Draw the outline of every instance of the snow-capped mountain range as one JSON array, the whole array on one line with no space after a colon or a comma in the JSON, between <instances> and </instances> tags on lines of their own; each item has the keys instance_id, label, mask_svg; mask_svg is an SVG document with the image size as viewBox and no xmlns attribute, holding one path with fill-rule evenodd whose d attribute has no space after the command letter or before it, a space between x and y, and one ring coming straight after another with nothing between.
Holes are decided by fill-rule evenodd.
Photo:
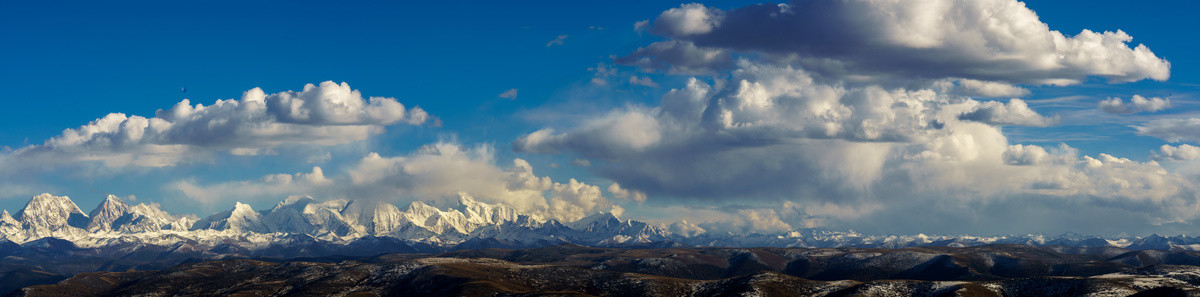
<instances>
[{"instance_id":1,"label":"snow-capped mountain range","mask_svg":"<svg viewBox=\"0 0 1200 297\"><path fill-rule=\"evenodd\" d=\"M970 246L990 244L1056 245L1082 247L1113 247L1150 250L1200 250L1200 237L1177 236L1167 237L1160 236L1112 238L1067 234L1056 236L1032 235L979 237L975 236L931 236L925 235L887 236L809 229L777 234L711 234L691 224L658 225L632 220L623 220L609 213L598 213L573 222L563 222L523 213L507 205L483 203L463 194L453 206L440 208L421 202L412 202L402 209L386 202L365 200L340 200L320 201L307 197L291 197L266 210L255 210L249 205L237 202L232 208L204 218L171 215L152 204L130 204L111 194L87 215L68 197L42 194L34 197L15 216L6 211L0 214L0 238L12 244L27 245L50 238L68 241L78 248L105 248L115 246L156 246L215 254L244 254L267 249L319 243L323 246L360 248L369 253L372 245L405 245L411 250L441 250L495 247L523 248L568 243L591 246L668 247L687 246L768 247L867 247L896 248L914 246Z\"/></svg>"}]
</instances>

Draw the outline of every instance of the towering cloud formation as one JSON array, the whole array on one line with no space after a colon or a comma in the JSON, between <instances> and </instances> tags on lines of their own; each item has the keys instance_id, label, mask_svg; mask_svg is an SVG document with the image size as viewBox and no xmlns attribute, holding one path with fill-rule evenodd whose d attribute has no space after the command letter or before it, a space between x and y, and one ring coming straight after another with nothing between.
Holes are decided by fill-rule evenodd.
<instances>
[{"instance_id":1,"label":"towering cloud formation","mask_svg":"<svg viewBox=\"0 0 1200 297\"><path fill-rule=\"evenodd\" d=\"M627 56L624 61L645 66L657 65L642 60L660 60L670 66L673 61L698 61L684 57L696 52L720 53L730 51L765 54L780 59L791 59L811 70L830 75L857 75L886 76L891 78L916 77L931 79L956 78L1024 84L1074 84L1089 76L1101 76L1112 82L1127 82L1145 79L1166 80L1169 76L1169 63L1155 55L1145 45L1127 46L1133 38L1123 31L1109 32L1083 31L1071 37L1051 29L1021 2L1014 0L957 1L949 0L924 1L914 0L893 1L875 0L814 0L775 5L752 5L728 11L711 8L698 4L688 4L665 11L654 21L650 32L671 38ZM708 63L708 68L720 68L720 63ZM701 68L695 63L689 63L687 69Z\"/></svg>"},{"instance_id":2,"label":"towering cloud formation","mask_svg":"<svg viewBox=\"0 0 1200 297\"><path fill-rule=\"evenodd\" d=\"M254 181L238 181L204 185L188 180L176 181L170 187L193 199L208 203L216 202L229 203L236 200L247 201L258 199L272 200L291 195L311 195L319 197L358 199L370 199L393 202L428 201L455 202L464 194L489 203L502 203L528 213L569 222L597 212L618 210L602 193L600 187L571 179L564 182L555 182L550 177L534 175L533 167L525 160L515 158L509 168L495 165L494 149L488 145L481 145L470 148L452 142L440 142L424 146L417 151L407 155L388 157L373 152L359 160L343 174L327 178L321 167L314 167L312 172L306 173L268 175ZM610 187L610 192L622 199L644 199L644 194L632 191L615 191Z\"/></svg>"},{"instance_id":3,"label":"towering cloud formation","mask_svg":"<svg viewBox=\"0 0 1200 297\"><path fill-rule=\"evenodd\" d=\"M666 38L618 59L617 63L676 74L702 74L664 95L657 106L627 106L581 122L575 127L546 127L513 141L516 152L567 153L605 161L588 168L621 184L619 190L644 191L652 199L708 200L725 207L690 209L694 213L723 213L728 217L707 219L743 231L810 227L842 222L849 226L873 226L878 231L942 231L995 230L992 224L1005 223L1012 230L1038 232L1036 224L1052 224L1066 228L1098 223L1095 218L1066 209L1083 209L1112 215L1108 228L1133 222L1143 225L1194 220L1200 213L1195 183L1152 162L1138 162L1105 154L1082 156L1073 148L1010 144L1001 126L1054 126L1060 118L1042 115L1018 98L991 102L966 96L1023 96L1029 91L1016 85L1070 85L1097 76L1113 83L1169 78L1169 64L1142 45L1128 46L1132 38L1123 32L1096 32L1085 30L1072 37L1049 29L1033 12L1016 0L948 1L813 0L779 5L755 5L724 11L690 3L664 12L656 19L639 27ZM1138 128L1144 134L1182 134L1181 121ZM1011 223L1011 215L1039 216L1026 222ZM1144 101L1144 110L1162 109ZM1043 216L1047 209L1064 213ZM920 217L905 215L918 211L927 214Z\"/></svg>"},{"instance_id":4,"label":"towering cloud formation","mask_svg":"<svg viewBox=\"0 0 1200 297\"><path fill-rule=\"evenodd\" d=\"M416 152L407 156L387 157L371 154L361 159L348 173L352 186L347 192L358 197L408 197L423 200L457 199L459 193L465 193L482 201L507 204L522 210L566 221L573 221L593 213L612 209L612 203L602 195L599 187L570 179L563 183L552 181L550 177L534 175L533 167L525 160L513 159L511 167L503 168L495 165L494 149L488 145L480 145L473 148L465 148L458 144L442 142L425 146Z\"/></svg>"},{"instance_id":5,"label":"towering cloud formation","mask_svg":"<svg viewBox=\"0 0 1200 297\"><path fill-rule=\"evenodd\" d=\"M152 167L171 166L193 157L219 152L241 155L259 154L286 145L312 145L327 146L362 140L384 131L384 127L400 123L420 126L431 118L419 107L407 108L394 98L376 97L365 98L347 84L327 81L317 85L307 84L301 92L290 91L268 94L257 87L245 92L240 99L219 100L210 105L193 104L186 99L165 110L158 110L155 117L129 116L123 113L112 113L78 128L69 129L39 145L22 148L0 159L7 166L14 162L35 160L39 165L75 161L101 161L110 167L133 166Z\"/></svg>"}]
</instances>

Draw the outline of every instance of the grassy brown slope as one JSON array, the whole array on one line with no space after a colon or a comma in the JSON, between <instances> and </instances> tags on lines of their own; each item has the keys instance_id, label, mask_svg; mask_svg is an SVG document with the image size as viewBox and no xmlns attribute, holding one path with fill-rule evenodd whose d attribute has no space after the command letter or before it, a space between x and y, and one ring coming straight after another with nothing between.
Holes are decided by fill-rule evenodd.
<instances>
[{"instance_id":1,"label":"grassy brown slope","mask_svg":"<svg viewBox=\"0 0 1200 297\"><path fill-rule=\"evenodd\" d=\"M186 295L307 296L347 295L364 296L731 296L752 293L767 296L844 296L889 294L899 296L1016 296L1077 295L1106 291L1130 294L1151 289L1138 277L1158 278L1157 283L1188 287L1200 285L1200 266L1153 266L1138 269L1123 263L1106 261L1103 254L1065 254L1039 247L1004 245L964 248L925 247L898 249L840 248L836 249L714 248L616 249L565 245L527 250L489 249L453 252L437 255L396 254L333 263L296 261L286 262L245 260L227 260L189 263L158 271L142 271L80 274L57 284L30 287L19 293L42 296ZM1095 276L1117 270L1127 276L1095 278L1054 276L1067 275Z\"/></svg>"}]
</instances>

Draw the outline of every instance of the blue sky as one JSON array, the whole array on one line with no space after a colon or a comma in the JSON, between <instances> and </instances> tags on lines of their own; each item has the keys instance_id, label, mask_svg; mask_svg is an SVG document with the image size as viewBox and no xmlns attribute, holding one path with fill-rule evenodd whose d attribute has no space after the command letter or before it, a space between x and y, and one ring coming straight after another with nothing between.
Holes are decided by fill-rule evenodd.
<instances>
[{"instance_id":1,"label":"blue sky","mask_svg":"<svg viewBox=\"0 0 1200 297\"><path fill-rule=\"evenodd\" d=\"M764 232L813 227L891 232L1184 232L1198 216L1184 209L1196 205L1194 160L1154 152L1164 145L1196 144L1187 126L1171 126L1140 134L1134 129L1157 120L1193 118L1200 86L1200 61L1194 56L1200 42L1188 34L1199 25L1191 2L1026 1L1040 22L1070 38L1086 28L1097 32L1121 30L1133 38L1121 51L1143 44L1157 57L1169 62L1169 79L1160 80L1149 74L1114 84L1103 71L1084 65L1068 71L1082 78L1066 86L1041 84L1025 78L941 65L957 77L863 65L841 78L807 62L780 62L771 55L822 56L818 51L783 52L703 35L738 28L732 13L754 2L724 1L702 3L706 13L726 17L699 34L667 19L670 10L691 2L530 2L394 3L244 2L186 3L172 2L76 3L0 2L0 102L0 142L6 149L0 207L16 212L33 193L68 195L88 211L108 193L161 203L166 211L204 215L245 200L261 210L291 194L336 198L390 199L397 202L446 199L447 193L389 185L368 190L351 176L369 154L417 159L428 144L455 144L468 151L483 144L487 157L468 160L507 173L517 172L513 158L527 160L534 174L568 186L572 179L596 187L599 194L563 194L552 186L541 189L545 201L575 201L583 213L623 208L625 217L665 222L680 220L737 227L731 231ZM987 78L1028 91L1004 96L962 95L973 103L1010 102L1008 98L1023 98L1037 118L979 118L1004 136L1007 145L1026 144L1045 148L1054 161L1032 173L1006 167L992 172L1039 177L998 185L973 181L898 191L917 198L889 198L879 193L894 188L893 178L938 179L924 170L992 170L978 165L906 164L924 148L932 152L938 136L900 132L902 139L843 136L801 137L770 133L800 129L769 113L746 114L778 126L731 138L690 138L664 145L672 129L646 143L602 143L612 135L633 139L646 134L638 119L664 111L664 93L685 88L694 76L720 94L735 96L738 79L773 81L749 69L791 67L827 86L920 90L935 88L936 80ZM385 132L329 145L303 140L274 146L255 156L235 156L225 148L204 147L168 166L106 165L94 158L54 155L46 165L28 153L52 138L112 113L149 118L185 99L208 106L220 99L236 99L255 87L271 95L326 81L343 82L366 97L389 97L409 108L418 106L437 119L411 125L393 121L357 124L382 127ZM647 66L619 59L658 42L687 42L715 51L724 50L746 63L692 72ZM1166 177L1131 178L1134 189L1093 192L1056 184L1052 189L1038 187L1062 179L1096 189L1123 184L1099 182L1131 174L1071 169L1101 154L1151 163L1169 172ZM319 165L335 187L264 190L257 182L270 175L309 172ZM857 150L879 150L880 165L770 162L829 149L852 161ZM1098 102L1114 96L1128 103L1133 95L1170 100L1169 108L1125 114L1104 113ZM1120 217L1108 225L1095 226L1093 218L1052 219L1029 210L1046 208L1041 203ZM946 204L946 219L900 224L905 210ZM1041 218L1011 228L985 227L1015 213ZM182 182L228 196L202 198L174 187ZM513 193L480 192L485 201L515 203ZM642 202L609 189L614 182L648 197ZM538 130L562 137L560 142L531 142ZM834 54L826 58L867 63L865 59ZM750 160L745 168L713 160ZM890 165L924 172L887 173ZM790 36L786 28L767 27L758 29ZM513 100L497 96L510 89L519 90ZM530 206L554 217L552 206ZM413 181L398 177L384 181L401 185ZM686 125L658 118L658 126ZM715 192L686 180L705 181ZM1012 168L1015 160L993 160ZM898 79L913 72L927 77ZM634 23L650 20L641 31ZM671 59L661 52L649 58ZM571 165L586 159L591 166ZM776 163L779 168L753 169ZM966 149L986 151L981 144ZM872 77L866 84L853 78Z\"/></svg>"}]
</instances>

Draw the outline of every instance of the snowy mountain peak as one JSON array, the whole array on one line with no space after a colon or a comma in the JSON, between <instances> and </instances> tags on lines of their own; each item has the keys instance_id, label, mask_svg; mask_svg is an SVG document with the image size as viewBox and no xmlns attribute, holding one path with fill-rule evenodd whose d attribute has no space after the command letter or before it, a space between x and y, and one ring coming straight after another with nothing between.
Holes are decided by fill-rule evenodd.
<instances>
[{"instance_id":1,"label":"snowy mountain peak","mask_svg":"<svg viewBox=\"0 0 1200 297\"><path fill-rule=\"evenodd\" d=\"M411 201L405 211L406 212L430 212L437 211L437 208L429 205L421 201Z\"/></svg>"},{"instance_id":2,"label":"snowy mountain peak","mask_svg":"<svg viewBox=\"0 0 1200 297\"><path fill-rule=\"evenodd\" d=\"M130 206L122 201L114 195L108 195L89 215L91 220L87 227L88 231L107 230L112 229L112 223L122 216L130 213Z\"/></svg>"},{"instance_id":3,"label":"snowy mountain peak","mask_svg":"<svg viewBox=\"0 0 1200 297\"><path fill-rule=\"evenodd\" d=\"M459 203L464 206L471 205L479 204L479 202L469 195L465 193L460 193L458 194L459 198Z\"/></svg>"},{"instance_id":4,"label":"snowy mountain peak","mask_svg":"<svg viewBox=\"0 0 1200 297\"><path fill-rule=\"evenodd\" d=\"M300 207L302 208L311 203L315 203L315 199L309 196L302 196L294 195L288 197L284 200L278 203L273 209L272 211L287 207Z\"/></svg>"},{"instance_id":5,"label":"snowy mountain peak","mask_svg":"<svg viewBox=\"0 0 1200 297\"><path fill-rule=\"evenodd\" d=\"M643 222L630 220L621 220L611 213L596 213L566 225L580 233L580 237L598 240L603 244L618 244L645 243L664 240L672 235L668 229L649 225Z\"/></svg>"},{"instance_id":6,"label":"snowy mountain peak","mask_svg":"<svg viewBox=\"0 0 1200 297\"><path fill-rule=\"evenodd\" d=\"M341 213L343 217L356 223L362 227L363 231L372 234L384 234L392 231L402 225L402 212L392 204L380 201L366 200L350 200Z\"/></svg>"},{"instance_id":7,"label":"snowy mountain peak","mask_svg":"<svg viewBox=\"0 0 1200 297\"><path fill-rule=\"evenodd\" d=\"M756 234L742 235L707 232L698 225L686 221L652 225L641 221L621 219L611 213L595 213L568 224L536 218L536 213L523 213L506 204L481 201L465 195L458 197L457 204L441 208L414 201L402 210L389 202L375 200L318 200L305 196L290 197L266 211L255 211L249 204L237 203L231 208L199 220L192 216L174 217L160 210L156 204L130 204L115 196L106 197L88 218L69 198L43 194L35 197L15 216L0 211L0 239L22 244L49 237L69 241L77 246L93 248L127 244L202 247L218 254L271 248L287 248L291 245L321 242L342 244L364 239L383 238L437 248L528 247L570 243L595 246L647 246L660 243L708 246L841 247L849 246L893 248L913 246L968 246L988 244L1014 244L1072 246L1113 246L1131 249L1176 250L1200 250L1200 237L1152 235L1109 239L1068 234L1059 236L1025 235L991 237L915 235L865 235L849 231L802 229L776 234ZM78 222L92 230L78 228Z\"/></svg>"},{"instance_id":8,"label":"snowy mountain peak","mask_svg":"<svg viewBox=\"0 0 1200 297\"><path fill-rule=\"evenodd\" d=\"M43 193L32 198L25 206L22 210L18 212L17 219L22 223L34 228L41 228L49 230L55 230L67 226L71 226L79 228L85 227L88 222L87 217L72 200L65 196L54 196L48 193Z\"/></svg>"},{"instance_id":9,"label":"snowy mountain peak","mask_svg":"<svg viewBox=\"0 0 1200 297\"><path fill-rule=\"evenodd\" d=\"M112 195L108 195L105 200L90 213L91 220L87 226L87 230L92 232L107 231L140 232L148 232L166 229L186 229L188 226L181 226L177 219L158 208L156 204L144 204L131 205Z\"/></svg>"},{"instance_id":10,"label":"snowy mountain peak","mask_svg":"<svg viewBox=\"0 0 1200 297\"><path fill-rule=\"evenodd\" d=\"M254 212L253 208L250 205L239 202L235 202L235 205L232 211L233 211L234 214L247 215Z\"/></svg>"},{"instance_id":11,"label":"snowy mountain peak","mask_svg":"<svg viewBox=\"0 0 1200 297\"><path fill-rule=\"evenodd\" d=\"M515 221L522 215L516 209L504 204L490 204L477 201L470 196L464 193L459 193L459 205L454 208L464 214L467 219L470 223L479 225L498 224Z\"/></svg>"},{"instance_id":12,"label":"snowy mountain peak","mask_svg":"<svg viewBox=\"0 0 1200 297\"><path fill-rule=\"evenodd\" d=\"M510 221L515 219L514 211L502 210L497 214L498 206L475 201L468 196L460 196L459 205L443 210L419 201L411 202L401 215L403 221L432 233L440 235L455 234L460 235L467 234L479 227L486 225L498 223L506 220Z\"/></svg>"},{"instance_id":13,"label":"snowy mountain peak","mask_svg":"<svg viewBox=\"0 0 1200 297\"><path fill-rule=\"evenodd\" d=\"M583 231L593 231L593 229L610 229L623 224L621 220L612 214L606 212L596 213L570 223L566 225L573 229Z\"/></svg>"},{"instance_id":14,"label":"snowy mountain peak","mask_svg":"<svg viewBox=\"0 0 1200 297\"><path fill-rule=\"evenodd\" d=\"M260 213L254 211L250 205L239 202L236 202L234 207L231 210L220 212L196 222L191 229L196 230L201 229L224 230L230 230L248 232L267 233L269 229L263 224Z\"/></svg>"},{"instance_id":15,"label":"snowy mountain peak","mask_svg":"<svg viewBox=\"0 0 1200 297\"><path fill-rule=\"evenodd\" d=\"M321 237L328 236L341 237L363 232L356 223L344 218L341 213L347 204L346 200L337 200L318 202L310 197L304 196L292 196L277 205L262 215L261 220L269 232L308 234Z\"/></svg>"},{"instance_id":16,"label":"snowy mountain peak","mask_svg":"<svg viewBox=\"0 0 1200 297\"><path fill-rule=\"evenodd\" d=\"M407 218L416 223L423 223L430 217L440 213L440 209L437 208L420 201L412 201L404 211Z\"/></svg>"},{"instance_id":17,"label":"snowy mountain peak","mask_svg":"<svg viewBox=\"0 0 1200 297\"><path fill-rule=\"evenodd\" d=\"M3 210L2 214L0 214L0 222L8 222L15 223L17 222L15 218L6 210Z\"/></svg>"},{"instance_id":18,"label":"snowy mountain peak","mask_svg":"<svg viewBox=\"0 0 1200 297\"><path fill-rule=\"evenodd\" d=\"M641 222L623 221L610 214L597 214L587 218L585 232L573 230L554 220L545 221L501 203L491 204L466 195L459 196L458 205L440 208L421 202L412 202L402 211L390 203L373 200L340 200L320 201L304 196L290 197L266 211L256 211L250 205L238 202L228 209L199 220L189 216L175 217L164 212L154 204L130 204L115 196L107 196L91 213L90 220L68 198L48 195L35 196L15 219L0 212L0 235L15 242L27 242L47 237L65 239L81 246L103 246L136 238L169 244L176 243L180 240L212 243L232 240L253 246L288 242L305 235L315 239L339 242L365 237L382 236L443 246L453 245L476 239L497 238L510 243L533 245L561 242L578 242L592 244L600 242L620 244L662 239L650 235L654 229ZM71 218L82 219L87 230L70 226ZM168 229L177 232L157 233Z\"/></svg>"}]
</instances>

